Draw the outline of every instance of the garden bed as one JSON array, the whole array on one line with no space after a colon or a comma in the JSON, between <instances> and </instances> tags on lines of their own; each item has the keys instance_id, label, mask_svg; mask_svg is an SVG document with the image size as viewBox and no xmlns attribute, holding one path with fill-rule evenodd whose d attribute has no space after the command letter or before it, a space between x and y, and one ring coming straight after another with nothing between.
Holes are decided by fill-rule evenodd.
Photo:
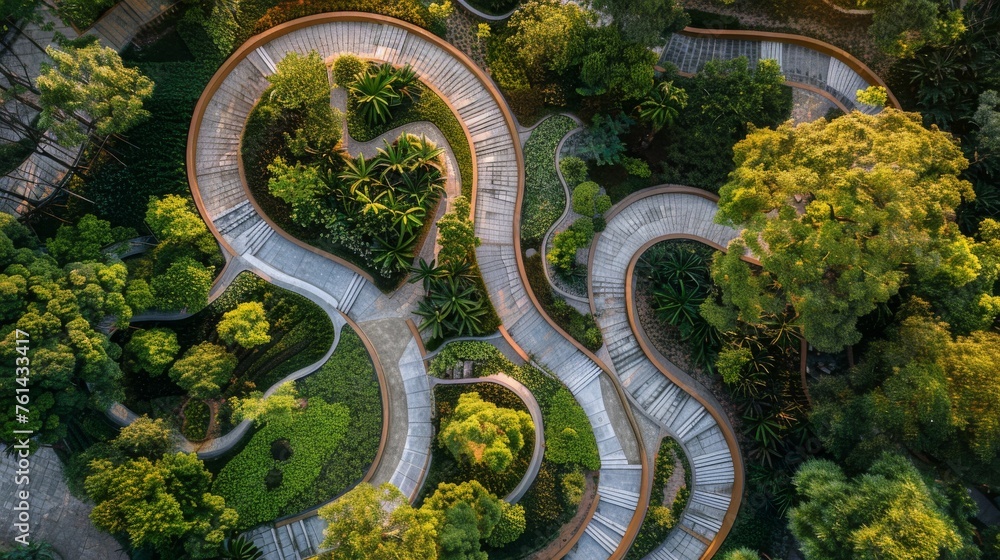
<instances>
[{"instance_id":1,"label":"garden bed","mask_svg":"<svg viewBox=\"0 0 1000 560\"><path fill-rule=\"evenodd\" d=\"M541 409L545 431L546 450L539 473L519 503L524 506L527 528L524 534L516 541L500 549L485 548L492 560L522 558L544 548L559 537L561 527L572 519L581 506L584 484L583 472L599 470L600 461L596 440L586 414L563 384L549 374L530 366L515 366L497 348L485 342L462 342L449 344L431 363L429 373L439 376L459 361L470 360L475 362L474 374L481 377L499 373L504 373L522 383L536 398ZM567 479L577 479L579 492L570 489L576 484L567 484Z\"/></svg>"},{"instance_id":2,"label":"garden bed","mask_svg":"<svg viewBox=\"0 0 1000 560\"><path fill-rule=\"evenodd\" d=\"M525 270L529 286L545 313L568 334L591 351L597 351L603 344L603 336L593 316L589 313L585 314L580 312L554 293L543 269L545 265L540 254L535 254L524 259Z\"/></svg>"},{"instance_id":3,"label":"garden bed","mask_svg":"<svg viewBox=\"0 0 1000 560\"><path fill-rule=\"evenodd\" d=\"M671 438L665 437L661 442L655 461L651 502L639 531L626 557L627 560L638 560L645 557L666 540L672 530L680 520L689 500L691 488L691 472L685 455L679 444Z\"/></svg>"},{"instance_id":4,"label":"garden bed","mask_svg":"<svg viewBox=\"0 0 1000 560\"><path fill-rule=\"evenodd\" d=\"M548 230L561 216L567 204L565 192L556 170L556 149L561 139L578 125L570 118L559 114L548 118L536 127L532 132L524 147L525 171L525 188L521 208L520 236L523 250L539 247L543 237Z\"/></svg>"},{"instance_id":5,"label":"garden bed","mask_svg":"<svg viewBox=\"0 0 1000 560\"><path fill-rule=\"evenodd\" d=\"M287 375L319 360L328 350L334 339L333 325L324 311L307 298L268 283L252 273L244 272L209 306L189 318L176 321L154 321L133 324L135 328L117 332L114 340L124 347L138 329L164 328L176 333L179 350L176 355L179 359L188 350L205 341L219 342L216 327L225 313L246 302L262 302L269 325L270 341L251 349L233 347L230 351L236 359L236 366L230 380L220 388L218 413L214 419L217 429L215 435L222 435L233 427L229 408L224 401L232 396L243 397L255 390L263 391ZM155 377L155 383L127 354L122 362L125 397L123 404L136 413L164 419L178 430L183 428L180 418L181 408L187 401L187 393L164 372Z\"/></svg>"},{"instance_id":6,"label":"garden bed","mask_svg":"<svg viewBox=\"0 0 1000 560\"><path fill-rule=\"evenodd\" d=\"M240 526L246 528L306 510L329 502L361 481L376 458L382 437L382 402L378 378L367 350L360 338L348 325L342 330L337 349L320 369L295 383L297 396L307 403L305 408L277 417L265 417L265 424L244 440L243 447L208 465L216 475L215 490L240 512Z\"/></svg>"},{"instance_id":7,"label":"garden bed","mask_svg":"<svg viewBox=\"0 0 1000 560\"><path fill-rule=\"evenodd\" d=\"M467 481L476 480L497 497L502 499L511 493L524 477L531 459L534 443L534 431L525 434L524 444L508 467L501 472L495 472L483 463L470 465L459 462L448 450L438 445L432 445L431 462L420 493L415 503L420 504L427 497L433 494L441 483L450 483L459 484ZM456 406L461 395L469 393L478 393L482 400L494 404L498 407L528 412L527 406L522 399L509 389L494 383L484 382L465 385L438 385L434 386L435 416L433 420L435 434L440 433L442 421L447 420Z\"/></svg>"}]
</instances>

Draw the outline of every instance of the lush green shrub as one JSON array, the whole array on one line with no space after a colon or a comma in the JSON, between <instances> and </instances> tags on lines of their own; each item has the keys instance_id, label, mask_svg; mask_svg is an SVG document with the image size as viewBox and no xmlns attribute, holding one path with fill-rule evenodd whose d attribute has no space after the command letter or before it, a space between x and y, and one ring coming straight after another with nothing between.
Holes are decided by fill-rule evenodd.
<instances>
[{"instance_id":1,"label":"lush green shrub","mask_svg":"<svg viewBox=\"0 0 1000 560\"><path fill-rule=\"evenodd\" d=\"M549 414L545 425L546 437L546 457L555 463L569 465L577 465L589 470L596 470L600 468L600 460L596 443L592 433L589 429L589 420L569 391L561 388L551 399L549 405Z\"/></svg>"},{"instance_id":2,"label":"lush green shrub","mask_svg":"<svg viewBox=\"0 0 1000 560\"><path fill-rule=\"evenodd\" d=\"M58 4L57 11L63 20L70 23L78 29L83 30L89 28L99 17L105 11L116 4L114 0L64 0Z\"/></svg>"},{"instance_id":3,"label":"lush green shrub","mask_svg":"<svg viewBox=\"0 0 1000 560\"><path fill-rule=\"evenodd\" d=\"M578 506L581 501L586 488L586 481L582 472L574 471L564 475L562 479L563 494L566 498L569 504Z\"/></svg>"},{"instance_id":4,"label":"lush green shrub","mask_svg":"<svg viewBox=\"0 0 1000 560\"><path fill-rule=\"evenodd\" d=\"M367 63L356 56L351 54L345 54L338 57L334 62L332 72L335 84L339 87L346 88L348 84L352 83L357 75L367 69Z\"/></svg>"},{"instance_id":5,"label":"lush green shrub","mask_svg":"<svg viewBox=\"0 0 1000 560\"><path fill-rule=\"evenodd\" d=\"M149 329L139 331L133 334L125 349L127 356L135 360L135 368L155 377L163 373L168 365L172 363L180 349L175 332L168 329Z\"/></svg>"},{"instance_id":6,"label":"lush green shrub","mask_svg":"<svg viewBox=\"0 0 1000 560\"><path fill-rule=\"evenodd\" d=\"M523 534L526 527L525 511L522 505L513 505L503 501L501 504L501 516L498 522L493 528L492 532L487 539L487 543L491 546L497 547L501 547L513 542Z\"/></svg>"},{"instance_id":7,"label":"lush green shrub","mask_svg":"<svg viewBox=\"0 0 1000 560\"><path fill-rule=\"evenodd\" d=\"M621 159L621 163L625 168L630 176L631 175L642 178L649 178L652 173L647 162L638 158L630 157L624 157Z\"/></svg>"},{"instance_id":8,"label":"lush green shrub","mask_svg":"<svg viewBox=\"0 0 1000 560\"><path fill-rule=\"evenodd\" d=\"M584 216L590 217L597 213L595 204L595 200L600 191L600 187L596 182L588 181L579 184L572 190L572 205L573 211Z\"/></svg>"},{"instance_id":9,"label":"lush green shrub","mask_svg":"<svg viewBox=\"0 0 1000 560\"><path fill-rule=\"evenodd\" d=\"M478 392L466 392L460 396L455 406L447 417L441 418L441 426L438 436L439 445L447 448L460 463L466 462L486 465L495 472L505 471L510 466L515 454L524 447L526 435L534 429L531 417L525 412L497 406L490 402L482 400Z\"/></svg>"},{"instance_id":10,"label":"lush green shrub","mask_svg":"<svg viewBox=\"0 0 1000 560\"><path fill-rule=\"evenodd\" d=\"M542 307L552 320L562 328L572 337L592 351L597 351L603 344L601 332L591 314L582 314L563 300L555 296L544 272L541 254L537 254L525 259L525 267L529 285Z\"/></svg>"},{"instance_id":11,"label":"lush green shrub","mask_svg":"<svg viewBox=\"0 0 1000 560\"><path fill-rule=\"evenodd\" d=\"M188 440L196 442L205 439L210 420L211 412L209 407L202 399L190 398L183 408L183 413L185 421L182 433Z\"/></svg>"},{"instance_id":12,"label":"lush green shrub","mask_svg":"<svg viewBox=\"0 0 1000 560\"><path fill-rule=\"evenodd\" d=\"M245 529L289 513L286 506L317 479L324 464L333 460L339 443L346 436L350 418L349 408L341 404L328 404L318 398L312 398L303 412L272 420L254 435L246 447L221 470L213 486L213 491L223 496L227 504L239 513L238 528ZM272 445L279 440L286 440L292 455L286 460L274 459ZM275 488L269 490L266 481L273 469L280 473L280 481Z\"/></svg>"},{"instance_id":13,"label":"lush green shrub","mask_svg":"<svg viewBox=\"0 0 1000 560\"><path fill-rule=\"evenodd\" d=\"M593 224L591 218L581 218L568 229L555 235L552 245L547 255L547 260L555 267L557 272L568 273L577 267L576 255L579 249L588 246L593 236Z\"/></svg>"},{"instance_id":14,"label":"lush green shrub","mask_svg":"<svg viewBox=\"0 0 1000 560\"><path fill-rule=\"evenodd\" d=\"M579 184L587 180L587 165L585 161L575 156L568 156L560 159L559 166L566 184L571 186Z\"/></svg>"},{"instance_id":15,"label":"lush green shrub","mask_svg":"<svg viewBox=\"0 0 1000 560\"><path fill-rule=\"evenodd\" d=\"M524 148L525 170L525 191L523 197L521 212L521 240L524 248L537 246L546 232L562 213L566 203L564 190L556 172L555 163L556 148L563 137L576 127L576 123L567 116L555 116L547 119L533 130Z\"/></svg>"}]
</instances>

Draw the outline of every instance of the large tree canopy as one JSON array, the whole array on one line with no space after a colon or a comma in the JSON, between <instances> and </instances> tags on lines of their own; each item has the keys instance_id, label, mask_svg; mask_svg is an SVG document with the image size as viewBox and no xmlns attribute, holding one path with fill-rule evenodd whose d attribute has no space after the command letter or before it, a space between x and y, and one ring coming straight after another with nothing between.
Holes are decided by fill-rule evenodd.
<instances>
[{"instance_id":1,"label":"large tree canopy","mask_svg":"<svg viewBox=\"0 0 1000 560\"><path fill-rule=\"evenodd\" d=\"M67 46L64 51L49 46L45 51L54 63L43 63L41 72L35 82L41 94L39 100L42 110L39 126L52 129L60 143L72 145L82 142L86 136L72 114L79 111L85 114L91 130L99 136L121 133L149 116L149 112L143 109L143 101L152 95L154 83L135 69L125 67L118 53L110 47L103 47L96 40L85 46Z\"/></svg>"},{"instance_id":2,"label":"large tree canopy","mask_svg":"<svg viewBox=\"0 0 1000 560\"><path fill-rule=\"evenodd\" d=\"M801 503L789 512L790 527L807 560L935 560L952 557L966 546L953 521L945 512L946 505L942 496L928 485L912 465L902 456L885 455L864 474L853 479L847 477L837 464L824 460L812 460L804 463L793 480Z\"/></svg>"},{"instance_id":3,"label":"large tree canopy","mask_svg":"<svg viewBox=\"0 0 1000 560\"><path fill-rule=\"evenodd\" d=\"M856 320L896 294L910 276L956 289L976 279L983 267L973 250L974 241L962 235L954 222L955 208L964 200L974 197L970 184L958 178L968 164L959 148L946 133L922 127L920 115L888 110L873 116L856 112L834 120L756 130L734 148L735 170L721 190L717 222L745 229L741 237L732 243L728 254L718 256L712 270L716 283L724 288L723 301L739 310L739 319L756 324L764 313L780 313L787 304L795 310L796 322L807 340L822 351L835 351L860 340ZM760 259L762 271L755 275L741 258L745 247Z\"/></svg>"},{"instance_id":4,"label":"large tree canopy","mask_svg":"<svg viewBox=\"0 0 1000 560\"><path fill-rule=\"evenodd\" d=\"M212 476L195 454L176 453L167 455L155 462L145 458L132 459L117 466L107 459L96 460L91 467L93 474L86 479L86 490L96 505L89 516L97 527L113 534L126 536L134 548L155 551L163 558L216 558L221 544L235 524L237 517L235 510L225 507L225 499L210 493Z\"/></svg>"},{"instance_id":5,"label":"large tree canopy","mask_svg":"<svg viewBox=\"0 0 1000 560\"><path fill-rule=\"evenodd\" d=\"M336 501L320 509L320 516L328 522L323 547L331 550L336 557L348 560L366 560L370 558L381 558L397 560L432 560L438 557L436 546L436 523L434 515L426 510L413 508L402 493L390 483L385 483L377 488L367 483L361 483Z\"/></svg>"},{"instance_id":6,"label":"large tree canopy","mask_svg":"<svg viewBox=\"0 0 1000 560\"><path fill-rule=\"evenodd\" d=\"M481 399L477 392L462 394L451 416L443 420L439 440L443 446L447 447L456 458L466 460L472 463L483 463L489 466L491 470L498 472L505 470L513 460L515 454L523 447L526 434L534 430L534 424L527 412L498 407L494 404Z\"/></svg>"}]
</instances>

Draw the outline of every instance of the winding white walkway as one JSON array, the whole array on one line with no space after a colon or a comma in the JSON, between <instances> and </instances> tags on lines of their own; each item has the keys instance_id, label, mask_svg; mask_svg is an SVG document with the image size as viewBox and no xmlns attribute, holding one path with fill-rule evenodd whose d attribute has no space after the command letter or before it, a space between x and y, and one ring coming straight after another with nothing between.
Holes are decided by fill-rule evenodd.
<instances>
[{"instance_id":1,"label":"winding white walkway","mask_svg":"<svg viewBox=\"0 0 1000 560\"><path fill-rule=\"evenodd\" d=\"M677 529L650 557L665 560L677 558L697 559L706 551L707 545L693 534L712 540L721 528L732 498L735 470L730 448L716 419L703 405L683 388L670 380L653 364L640 347L630 325L626 307L626 273L635 255L650 242L670 236L679 236L704 239L723 247L738 234L736 230L713 223L717 208L715 200L694 194L694 189L681 188L688 192L665 192L624 200L621 209L609 219L606 229L595 239L590 280L596 315L617 374L623 385L643 412L680 442L688 456L693 470L693 485L691 499ZM665 189L655 188L647 191L653 193Z\"/></svg>"}]
</instances>

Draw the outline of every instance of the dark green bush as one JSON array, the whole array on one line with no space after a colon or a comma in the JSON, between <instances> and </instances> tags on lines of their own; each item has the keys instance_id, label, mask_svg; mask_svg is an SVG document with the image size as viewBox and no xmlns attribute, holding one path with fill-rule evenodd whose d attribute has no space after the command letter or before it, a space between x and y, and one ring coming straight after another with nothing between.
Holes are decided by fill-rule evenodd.
<instances>
[{"instance_id":1,"label":"dark green bush","mask_svg":"<svg viewBox=\"0 0 1000 560\"><path fill-rule=\"evenodd\" d=\"M210 421L211 411L208 405L203 400L191 398L184 406L183 413L185 419L182 433L190 441L197 442L205 439Z\"/></svg>"}]
</instances>

